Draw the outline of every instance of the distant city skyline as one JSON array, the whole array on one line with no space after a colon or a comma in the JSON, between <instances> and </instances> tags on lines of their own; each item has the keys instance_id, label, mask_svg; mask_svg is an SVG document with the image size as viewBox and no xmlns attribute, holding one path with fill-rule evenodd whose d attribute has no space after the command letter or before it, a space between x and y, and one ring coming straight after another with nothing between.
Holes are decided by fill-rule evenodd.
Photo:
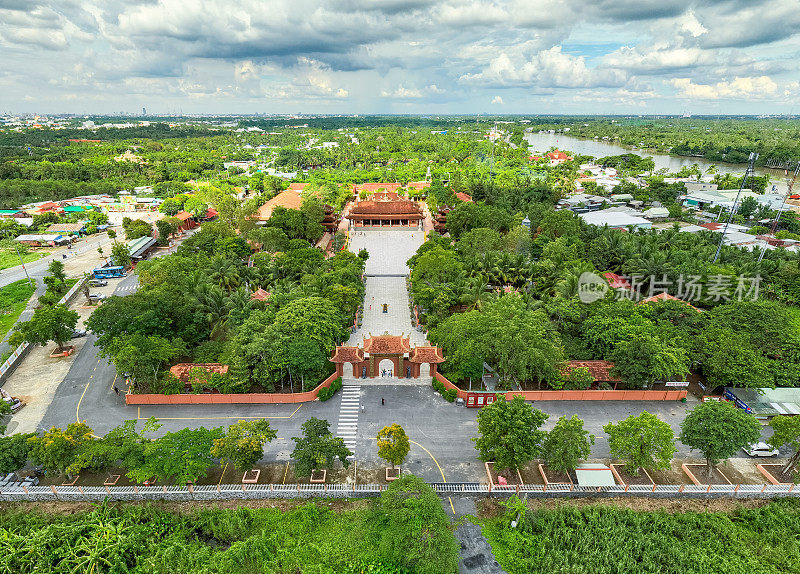
<instances>
[{"instance_id":1,"label":"distant city skyline","mask_svg":"<svg viewBox=\"0 0 800 574\"><path fill-rule=\"evenodd\" d=\"M317 113L328 114L683 114L800 114L800 13L794 0L689 2L670 0L494 0L330 0L207 1L193 0L98 0L94 1L0 0L0 112L97 114L140 113L145 108L150 115L183 114Z\"/></svg>"}]
</instances>

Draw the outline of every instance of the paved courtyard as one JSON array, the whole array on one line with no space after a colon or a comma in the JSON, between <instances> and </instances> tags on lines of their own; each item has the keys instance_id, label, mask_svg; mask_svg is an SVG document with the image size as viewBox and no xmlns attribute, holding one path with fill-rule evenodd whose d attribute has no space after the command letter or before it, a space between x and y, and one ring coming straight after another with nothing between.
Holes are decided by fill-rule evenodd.
<instances>
[{"instance_id":1,"label":"paved courtyard","mask_svg":"<svg viewBox=\"0 0 800 574\"><path fill-rule=\"evenodd\" d=\"M356 254L362 249L366 249L370 255L366 265L365 275L407 275L409 271L406 262L424 242L424 233L419 230L350 230L349 249Z\"/></svg>"}]
</instances>

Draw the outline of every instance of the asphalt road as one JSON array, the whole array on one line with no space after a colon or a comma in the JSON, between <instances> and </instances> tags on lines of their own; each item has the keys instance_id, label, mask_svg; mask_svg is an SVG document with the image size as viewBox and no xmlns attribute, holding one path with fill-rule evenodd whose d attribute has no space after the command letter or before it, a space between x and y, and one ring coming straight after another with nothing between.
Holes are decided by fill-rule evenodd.
<instances>
[{"instance_id":1,"label":"asphalt road","mask_svg":"<svg viewBox=\"0 0 800 574\"><path fill-rule=\"evenodd\" d=\"M98 247L109 244L112 240L104 236L103 238L95 239L79 243L71 249L61 249L48 256L24 265L25 269L20 265L2 270L0 272L0 288L9 284L26 278L25 270L31 278L38 279L44 277L47 273L47 269L51 261L55 259L62 260L62 254L67 254L69 258L90 251L96 251Z\"/></svg>"}]
</instances>

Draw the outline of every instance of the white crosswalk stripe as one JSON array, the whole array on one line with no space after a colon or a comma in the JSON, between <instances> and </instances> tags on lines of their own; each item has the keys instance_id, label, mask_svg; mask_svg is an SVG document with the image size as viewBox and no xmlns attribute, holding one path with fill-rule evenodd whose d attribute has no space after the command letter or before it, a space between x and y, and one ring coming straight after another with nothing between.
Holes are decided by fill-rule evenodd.
<instances>
[{"instance_id":1,"label":"white crosswalk stripe","mask_svg":"<svg viewBox=\"0 0 800 574\"><path fill-rule=\"evenodd\" d=\"M341 395L338 425L336 435L344 440L345 445L355 454L356 441L358 425L358 420L361 398L361 389L357 386L346 386L342 388ZM354 455L348 458L353 459Z\"/></svg>"}]
</instances>

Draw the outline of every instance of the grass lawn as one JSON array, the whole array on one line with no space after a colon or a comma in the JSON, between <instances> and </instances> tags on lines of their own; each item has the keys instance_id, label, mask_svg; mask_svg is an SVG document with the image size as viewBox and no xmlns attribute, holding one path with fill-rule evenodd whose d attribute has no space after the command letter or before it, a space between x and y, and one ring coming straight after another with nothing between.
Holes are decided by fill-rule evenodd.
<instances>
[{"instance_id":1,"label":"grass lawn","mask_svg":"<svg viewBox=\"0 0 800 574\"><path fill-rule=\"evenodd\" d=\"M483 523L483 530L500 565L510 574L560 573L579 574L728 574L735 573L762 574L783 574L800 572L800 502L796 499L779 499L771 501L738 501L654 500L634 501L533 501L528 506L512 498L506 509L499 505ZM519 519L516 529L510 526L511 520ZM634 508L622 507L627 502Z\"/></svg>"},{"instance_id":2,"label":"grass lawn","mask_svg":"<svg viewBox=\"0 0 800 574\"><path fill-rule=\"evenodd\" d=\"M27 280L21 280L0 288L0 339L2 339L14 324L26 306L34 290L29 284Z\"/></svg>"},{"instance_id":3,"label":"grass lawn","mask_svg":"<svg viewBox=\"0 0 800 574\"><path fill-rule=\"evenodd\" d=\"M12 249L0 250L0 270L20 265L19 257L16 251ZM32 251L23 255L23 262L27 264L50 254L46 251Z\"/></svg>"}]
</instances>

